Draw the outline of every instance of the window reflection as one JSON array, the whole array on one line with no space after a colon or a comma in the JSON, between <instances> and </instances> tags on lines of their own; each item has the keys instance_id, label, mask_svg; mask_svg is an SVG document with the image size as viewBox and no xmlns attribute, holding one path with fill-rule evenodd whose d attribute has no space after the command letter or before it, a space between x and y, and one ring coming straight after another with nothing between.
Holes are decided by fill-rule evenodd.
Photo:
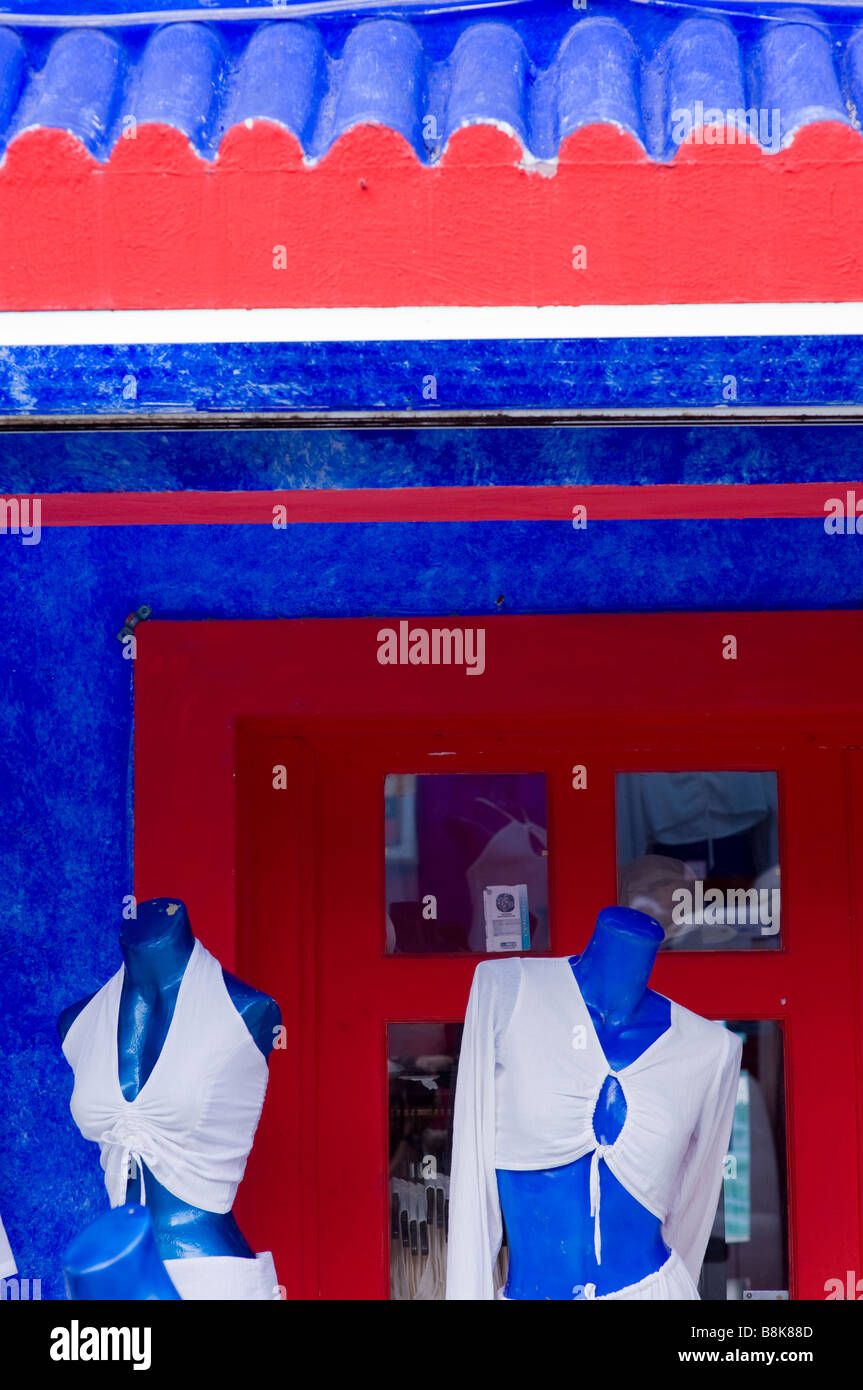
<instances>
[{"instance_id":1,"label":"window reflection","mask_svg":"<svg viewBox=\"0 0 863 1390\"><path fill-rule=\"evenodd\" d=\"M444 1299L445 1287L453 1104L462 1031L462 1024L419 1022L388 1025L391 1299L402 1301L435 1301ZM775 1021L736 1021L725 1025L743 1037L742 1065L731 1138L725 1161L722 1190L700 1280L699 1291L703 1300L735 1300L756 1294L780 1295L788 1290L785 1107L782 1029ZM495 1277L496 1287L506 1283L507 1250L504 1243Z\"/></svg>"},{"instance_id":2,"label":"window reflection","mask_svg":"<svg viewBox=\"0 0 863 1390\"><path fill-rule=\"evenodd\" d=\"M548 862L545 776L541 774L388 774L385 789L386 953L499 952L548 949Z\"/></svg>"},{"instance_id":3,"label":"window reflection","mask_svg":"<svg viewBox=\"0 0 863 1390\"><path fill-rule=\"evenodd\" d=\"M666 931L664 949L776 949L780 943L780 880L778 838L778 793L776 772L688 772L668 773L618 773L616 779L618 902L654 915Z\"/></svg>"},{"instance_id":4,"label":"window reflection","mask_svg":"<svg viewBox=\"0 0 863 1390\"><path fill-rule=\"evenodd\" d=\"M453 1101L457 1060L462 1029L460 1024L413 1023L388 1026L390 1173L390 1246L391 1298L400 1301L437 1301L445 1297L446 1259Z\"/></svg>"},{"instance_id":5,"label":"window reflection","mask_svg":"<svg viewBox=\"0 0 863 1390\"><path fill-rule=\"evenodd\" d=\"M785 1115L782 1030L778 1023L770 1021L729 1022L726 1026L743 1038L743 1056L731 1138L726 1162L722 1193L701 1276L700 1292L706 1299L741 1299L745 1296L788 1294Z\"/></svg>"}]
</instances>

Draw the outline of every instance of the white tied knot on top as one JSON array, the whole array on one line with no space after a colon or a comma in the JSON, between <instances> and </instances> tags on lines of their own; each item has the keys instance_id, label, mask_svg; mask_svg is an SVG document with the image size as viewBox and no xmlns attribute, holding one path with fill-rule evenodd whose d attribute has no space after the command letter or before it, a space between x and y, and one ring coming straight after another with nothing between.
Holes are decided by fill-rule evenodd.
<instances>
[{"instance_id":1,"label":"white tied knot on top","mask_svg":"<svg viewBox=\"0 0 863 1390\"><path fill-rule=\"evenodd\" d=\"M143 1164L151 1168L158 1159L157 1144L138 1118L131 1120L121 1118L99 1135L98 1141L105 1157L105 1181L111 1207L122 1205L126 1199L127 1182L133 1175L130 1160L135 1159L141 1182L140 1202L146 1206L146 1194Z\"/></svg>"},{"instance_id":2,"label":"white tied knot on top","mask_svg":"<svg viewBox=\"0 0 863 1390\"><path fill-rule=\"evenodd\" d=\"M590 1213L594 1220L594 1250L597 1264L601 1264L601 1242L600 1209L601 1194L599 1164L614 1148L614 1143L609 1144L597 1142L591 1156L589 1181ZM609 1068L607 1076L604 1078L598 1094L596 1105L608 1079L612 1079L620 1085L620 1079L616 1070ZM585 1291L585 1298L594 1296ZM593 1122L594 1137L596 1133L594 1118ZM586 1288L594 1287L588 1284Z\"/></svg>"},{"instance_id":3,"label":"white tied knot on top","mask_svg":"<svg viewBox=\"0 0 863 1390\"><path fill-rule=\"evenodd\" d=\"M607 1156L613 1149L613 1144L600 1144L596 1145L591 1156L590 1171L590 1214L594 1219L594 1250L597 1263L601 1263L600 1193L600 1185L599 1162Z\"/></svg>"}]
</instances>

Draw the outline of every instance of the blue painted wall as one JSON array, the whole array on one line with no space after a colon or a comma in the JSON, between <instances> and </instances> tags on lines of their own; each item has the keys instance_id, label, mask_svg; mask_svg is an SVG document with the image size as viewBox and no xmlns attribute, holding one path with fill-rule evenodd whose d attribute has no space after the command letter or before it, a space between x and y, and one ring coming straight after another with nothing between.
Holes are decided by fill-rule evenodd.
<instances>
[{"instance_id":1,"label":"blue painted wall","mask_svg":"<svg viewBox=\"0 0 863 1390\"><path fill-rule=\"evenodd\" d=\"M693 425L490 426L482 428L436 427L431 427L387 429L370 424L358 429L182 429L49 431L0 434L0 495L36 493L202 490L206 491L488 485L789 483L863 478L863 432L856 422L822 425L737 424Z\"/></svg>"},{"instance_id":2,"label":"blue painted wall","mask_svg":"<svg viewBox=\"0 0 863 1390\"><path fill-rule=\"evenodd\" d=\"M698 409L730 417L725 386L730 375L736 383L735 408L758 409L863 405L863 339L860 335L838 334L821 336L510 339L400 341L145 343L132 345L0 346L0 416L140 417L171 413L273 414L330 411L415 411L426 417L453 411ZM437 398L427 401L423 391L429 374L436 376Z\"/></svg>"},{"instance_id":3,"label":"blue painted wall","mask_svg":"<svg viewBox=\"0 0 863 1390\"><path fill-rule=\"evenodd\" d=\"M44 1297L62 1297L58 1255L71 1236L106 1205L96 1148L81 1140L67 1110L72 1078L58 1046L54 1019L62 1006L99 986L120 964L116 940L121 900L131 889L131 669L115 636L127 612L147 601L159 617L184 619L505 612L857 607L863 594L863 538L827 537L819 519L788 522L597 523L577 534L565 518L558 522L292 526L285 532L246 526L46 529L37 547L0 535L0 1207L24 1277L42 1278ZM722 428L616 428L383 431L146 432L0 436L0 491L5 495L62 491L407 486L432 483L773 482L862 477L859 436L853 427Z\"/></svg>"}]
</instances>

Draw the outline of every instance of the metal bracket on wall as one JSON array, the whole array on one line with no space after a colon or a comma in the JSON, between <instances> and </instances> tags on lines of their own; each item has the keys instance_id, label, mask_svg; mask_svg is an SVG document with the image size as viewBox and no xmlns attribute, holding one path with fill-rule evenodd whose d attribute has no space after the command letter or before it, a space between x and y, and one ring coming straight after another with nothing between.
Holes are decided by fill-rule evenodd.
<instances>
[{"instance_id":1,"label":"metal bracket on wall","mask_svg":"<svg viewBox=\"0 0 863 1390\"><path fill-rule=\"evenodd\" d=\"M150 605L143 604L132 613L127 616L124 624L117 636L118 640L122 641L127 637L133 633L139 622L145 621L151 617L152 609Z\"/></svg>"}]
</instances>

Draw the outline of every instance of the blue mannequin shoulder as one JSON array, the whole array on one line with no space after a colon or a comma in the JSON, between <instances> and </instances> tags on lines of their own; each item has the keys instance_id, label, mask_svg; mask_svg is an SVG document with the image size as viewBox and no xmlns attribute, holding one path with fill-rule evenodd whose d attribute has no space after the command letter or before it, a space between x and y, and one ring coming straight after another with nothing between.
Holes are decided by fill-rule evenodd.
<instances>
[{"instance_id":1,"label":"blue mannequin shoulder","mask_svg":"<svg viewBox=\"0 0 863 1390\"><path fill-rule=\"evenodd\" d=\"M266 1058L273 1049L281 1023L280 1008L274 999L241 981L223 967L223 976L228 993L260 1051Z\"/></svg>"},{"instance_id":2,"label":"blue mannequin shoulder","mask_svg":"<svg viewBox=\"0 0 863 1390\"><path fill-rule=\"evenodd\" d=\"M72 1024L83 1009L95 995L96 990L75 1003L63 1009L58 1017L57 1023L58 1033L62 1044Z\"/></svg>"}]
</instances>

